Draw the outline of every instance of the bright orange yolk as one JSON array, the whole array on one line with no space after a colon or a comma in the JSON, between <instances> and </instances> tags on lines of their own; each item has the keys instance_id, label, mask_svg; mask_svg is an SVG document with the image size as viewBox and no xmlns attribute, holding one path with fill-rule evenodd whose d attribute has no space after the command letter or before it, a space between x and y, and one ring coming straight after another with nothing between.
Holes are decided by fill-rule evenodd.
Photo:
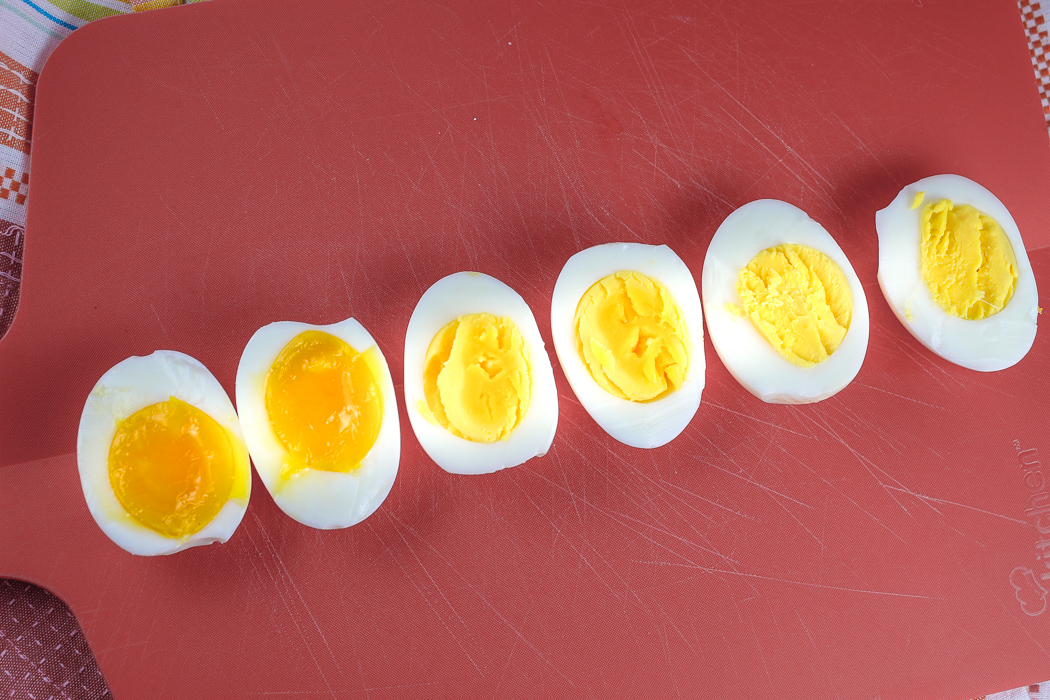
<instances>
[{"instance_id":1,"label":"bright orange yolk","mask_svg":"<svg viewBox=\"0 0 1050 700\"><path fill-rule=\"evenodd\" d=\"M117 424L117 430L111 443L108 462L110 481L119 502L132 517L147 527L167 537L184 539L199 531L216 516L230 497L237 468L238 455L226 430L203 411L172 396L166 401L147 406Z\"/></svg>"},{"instance_id":2,"label":"bright orange yolk","mask_svg":"<svg viewBox=\"0 0 1050 700\"><path fill-rule=\"evenodd\" d=\"M282 472L286 478L308 468L327 471L348 472L356 469L375 443L381 426L382 414L381 394L369 352L361 354L343 340L325 332L310 330L297 335L281 352L271 368L266 381L265 407L274 434L287 451Z\"/></svg>"}]
</instances>

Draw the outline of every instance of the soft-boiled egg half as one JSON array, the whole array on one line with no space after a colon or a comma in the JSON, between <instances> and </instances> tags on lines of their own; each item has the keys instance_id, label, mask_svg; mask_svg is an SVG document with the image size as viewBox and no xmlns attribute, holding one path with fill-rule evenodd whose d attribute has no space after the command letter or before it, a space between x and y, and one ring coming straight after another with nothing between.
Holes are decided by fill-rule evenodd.
<instances>
[{"instance_id":1,"label":"soft-boiled egg half","mask_svg":"<svg viewBox=\"0 0 1050 700\"><path fill-rule=\"evenodd\" d=\"M752 394L769 403L810 403L828 398L847 386L858 373L865 357L869 334L869 319L865 293L851 264L831 235L801 209L780 200L756 200L732 212L718 228L710 244L701 274L704 309L713 346L730 373Z\"/></svg>"},{"instance_id":2,"label":"soft-boiled egg half","mask_svg":"<svg viewBox=\"0 0 1050 700\"><path fill-rule=\"evenodd\" d=\"M499 280L477 272L459 272L439 280L423 294L410 317L405 340L404 392L409 420L422 448L442 469L455 474L483 474L518 465L549 451L558 423L558 402L552 367L531 309L517 292Z\"/></svg>"},{"instance_id":3,"label":"soft-boiled egg half","mask_svg":"<svg viewBox=\"0 0 1050 700\"><path fill-rule=\"evenodd\" d=\"M194 546L228 541L246 511L252 482L247 452L236 412L221 385L200 362L182 353L162 350L143 357L133 356L115 365L100 378L87 399L79 425L77 452L79 474L89 511L104 533L127 552L140 555L166 555Z\"/></svg>"},{"instance_id":4,"label":"soft-boiled egg half","mask_svg":"<svg viewBox=\"0 0 1050 700\"><path fill-rule=\"evenodd\" d=\"M236 396L245 438L257 472L277 505L296 521L322 530L352 526L374 513L391 491L400 461L400 427L392 380L383 353L367 330L353 318L327 326L285 321L265 325L252 336L242 354L236 375Z\"/></svg>"},{"instance_id":5,"label":"soft-boiled egg half","mask_svg":"<svg viewBox=\"0 0 1050 700\"><path fill-rule=\"evenodd\" d=\"M632 447L653 448L670 442L684 430L699 408L705 377L702 307L692 274L682 260L669 247L630 243L611 243L591 247L572 256L563 267L553 291L551 315L552 339L564 373L579 401L599 426L615 439Z\"/></svg>"},{"instance_id":6,"label":"soft-boiled egg half","mask_svg":"<svg viewBox=\"0 0 1050 700\"><path fill-rule=\"evenodd\" d=\"M1006 207L989 190L966 178L955 175L936 175L906 186L888 206L875 214L879 245L878 282L893 312L914 337L936 354L963 367L981 371L994 371L1013 366L1027 354L1035 339L1039 309L1036 282L1018 227Z\"/></svg>"}]
</instances>

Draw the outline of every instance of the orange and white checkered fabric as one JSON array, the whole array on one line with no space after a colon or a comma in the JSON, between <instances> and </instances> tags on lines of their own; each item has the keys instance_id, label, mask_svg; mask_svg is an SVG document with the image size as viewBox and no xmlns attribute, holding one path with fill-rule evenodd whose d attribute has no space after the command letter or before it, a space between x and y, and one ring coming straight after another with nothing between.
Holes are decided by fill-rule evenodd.
<instances>
[{"instance_id":1,"label":"orange and white checkered fabric","mask_svg":"<svg viewBox=\"0 0 1050 700\"><path fill-rule=\"evenodd\" d=\"M1047 16L1042 3L1034 0L1019 0L1019 6L1022 21L1026 30L1032 62L1039 88L1044 115L1050 128L1050 61L1048 61L1050 50L1050 28L1047 24Z\"/></svg>"}]
</instances>

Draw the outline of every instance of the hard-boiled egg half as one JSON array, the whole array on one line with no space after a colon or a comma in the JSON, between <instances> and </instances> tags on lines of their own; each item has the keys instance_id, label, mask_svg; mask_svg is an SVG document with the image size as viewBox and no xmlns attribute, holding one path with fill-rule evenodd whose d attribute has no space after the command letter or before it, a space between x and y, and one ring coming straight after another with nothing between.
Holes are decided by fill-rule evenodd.
<instances>
[{"instance_id":1,"label":"hard-boiled egg half","mask_svg":"<svg viewBox=\"0 0 1050 700\"><path fill-rule=\"evenodd\" d=\"M699 408L705 377L702 309L693 276L682 260L669 247L629 243L611 243L588 248L572 256L563 267L553 291L551 315L552 337L561 366L577 398L598 425L616 440L633 447L652 448L666 444L681 433Z\"/></svg>"},{"instance_id":2,"label":"hard-boiled egg half","mask_svg":"<svg viewBox=\"0 0 1050 700\"><path fill-rule=\"evenodd\" d=\"M442 469L455 474L483 474L518 465L549 451L558 422L558 402L552 367L530 307L513 289L495 278L476 272L457 272L438 281L422 295L410 318L405 341L404 391L410 423L423 449Z\"/></svg>"},{"instance_id":3,"label":"hard-boiled egg half","mask_svg":"<svg viewBox=\"0 0 1050 700\"><path fill-rule=\"evenodd\" d=\"M221 385L200 362L182 353L162 350L144 357L133 356L115 365L100 378L85 403L78 432L77 455L79 474L89 510L104 533L129 553L143 555L170 554L194 546L227 541L243 518L250 497L251 477L247 452L236 412Z\"/></svg>"},{"instance_id":4,"label":"hard-boiled egg half","mask_svg":"<svg viewBox=\"0 0 1050 700\"><path fill-rule=\"evenodd\" d=\"M1035 339L1039 309L1036 282L1018 227L1006 207L989 190L966 178L955 175L936 175L906 186L888 206L875 214L879 243L879 283L891 309L913 336L935 353L956 364L979 371L994 371L1013 366L1027 354Z\"/></svg>"},{"instance_id":5,"label":"hard-boiled egg half","mask_svg":"<svg viewBox=\"0 0 1050 700\"><path fill-rule=\"evenodd\" d=\"M400 456L400 427L392 380L383 354L368 331L353 318L327 326L285 321L265 325L252 336L242 353L236 377L236 396L245 437L255 468L279 508L300 523L325 530L352 526L372 514L387 497L396 478Z\"/></svg>"},{"instance_id":6,"label":"hard-boiled egg half","mask_svg":"<svg viewBox=\"0 0 1050 700\"><path fill-rule=\"evenodd\" d=\"M869 334L869 319L865 293L850 262L830 234L801 209L779 200L756 200L732 212L718 228L710 244L701 274L704 309L713 346L730 373L751 393L768 403L810 403L828 398L847 386L858 373L865 357Z\"/></svg>"}]
</instances>

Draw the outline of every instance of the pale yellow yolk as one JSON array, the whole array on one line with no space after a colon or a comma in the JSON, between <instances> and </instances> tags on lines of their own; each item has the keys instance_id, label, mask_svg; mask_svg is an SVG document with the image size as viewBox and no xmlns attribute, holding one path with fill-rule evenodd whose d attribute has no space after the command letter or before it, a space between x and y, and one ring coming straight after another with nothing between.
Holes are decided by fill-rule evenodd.
<instances>
[{"instance_id":1,"label":"pale yellow yolk","mask_svg":"<svg viewBox=\"0 0 1050 700\"><path fill-rule=\"evenodd\" d=\"M310 330L298 335L282 350L268 373L265 390L265 407L274 435L287 451L282 468L282 477L287 478L307 468L336 472L348 472L357 469L374 444L379 433L383 414L382 398L371 352L359 353L342 339L322 331Z\"/></svg>"},{"instance_id":2,"label":"pale yellow yolk","mask_svg":"<svg viewBox=\"0 0 1050 700\"><path fill-rule=\"evenodd\" d=\"M659 282L641 273L633 271L621 271L597 281L584 294L577 305L574 322L578 352L595 381L612 395L635 402L644 402L657 399L681 387L687 374L691 349L689 336L680 309L669 291Z\"/></svg>"},{"instance_id":3,"label":"pale yellow yolk","mask_svg":"<svg viewBox=\"0 0 1050 700\"><path fill-rule=\"evenodd\" d=\"M456 436L476 442L489 443L507 439L528 412L531 396L530 357L528 349L517 327L510 318L481 313L462 316L444 326L431 341L424 360L423 386L428 417Z\"/></svg>"},{"instance_id":4,"label":"pale yellow yolk","mask_svg":"<svg viewBox=\"0 0 1050 700\"><path fill-rule=\"evenodd\" d=\"M928 204L920 217L920 267L922 276L934 299L944 311L954 316L969 320L983 319L1001 311L1013 296L1017 279L1017 263L1012 247L1000 225L992 218L969 205L954 205L947 199Z\"/></svg>"},{"instance_id":5,"label":"pale yellow yolk","mask_svg":"<svg viewBox=\"0 0 1050 700\"><path fill-rule=\"evenodd\" d=\"M839 347L850 325L852 314L852 297L846 277L840 267L826 255L815 249L801 244L784 244L767 249L756 255L738 275L737 291L742 303L742 312L780 355L796 365L805 367L812 366L825 360Z\"/></svg>"},{"instance_id":6,"label":"pale yellow yolk","mask_svg":"<svg viewBox=\"0 0 1050 700\"><path fill-rule=\"evenodd\" d=\"M171 396L167 401L147 406L119 422L109 450L108 465L110 482L120 504L135 520L166 537L184 539L199 531L213 519L231 496L244 496L243 488L235 485L235 476L247 467L247 456L219 423L201 410Z\"/></svg>"}]
</instances>

